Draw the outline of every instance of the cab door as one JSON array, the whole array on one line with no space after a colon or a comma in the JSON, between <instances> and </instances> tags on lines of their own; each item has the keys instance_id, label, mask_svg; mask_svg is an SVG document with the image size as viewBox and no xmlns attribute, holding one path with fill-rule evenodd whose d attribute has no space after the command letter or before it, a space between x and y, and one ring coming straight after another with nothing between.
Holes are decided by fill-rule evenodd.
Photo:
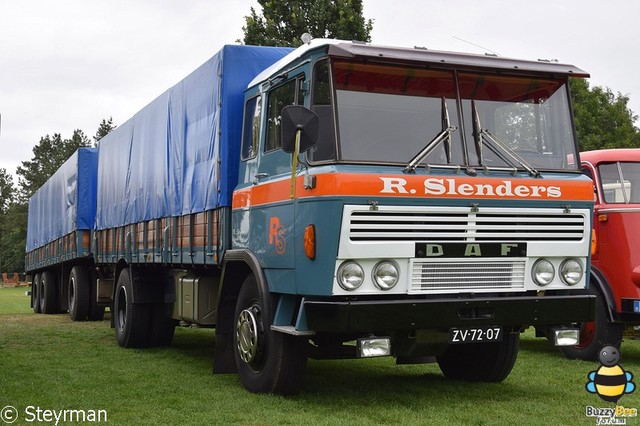
<instances>
[{"instance_id":1,"label":"cab door","mask_svg":"<svg viewBox=\"0 0 640 426\"><path fill-rule=\"evenodd\" d=\"M281 130L281 110L288 105L303 105L302 83L305 75L301 73L271 88L265 93L249 99L245 106L245 116L242 155L243 163L240 168L240 180L245 182L240 184L236 196L242 201L234 205L233 246L246 248L256 254L266 275L287 275L287 270L294 271L294 203L290 195L291 155L282 151ZM285 279L273 279L286 288L274 289L286 292L291 291L295 284ZM261 130L258 134L258 122Z\"/></svg>"}]
</instances>

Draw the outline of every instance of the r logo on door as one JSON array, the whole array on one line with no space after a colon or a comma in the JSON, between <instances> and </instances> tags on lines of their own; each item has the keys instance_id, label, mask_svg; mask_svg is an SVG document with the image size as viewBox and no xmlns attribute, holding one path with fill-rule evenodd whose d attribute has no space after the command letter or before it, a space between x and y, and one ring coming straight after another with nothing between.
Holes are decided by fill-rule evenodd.
<instances>
[{"instance_id":1,"label":"r logo on door","mask_svg":"<svg viewBox=\"0 0 640 426\"><path fill-rule=\"evenodd\" d=\"M271 217L269 227L269 245L274 245L276 253L281 255L285 253L286 249L286 241L284 236L285 232L285 229L283 225L281 225L279 217Z\"/></svg>"}]
</instances>

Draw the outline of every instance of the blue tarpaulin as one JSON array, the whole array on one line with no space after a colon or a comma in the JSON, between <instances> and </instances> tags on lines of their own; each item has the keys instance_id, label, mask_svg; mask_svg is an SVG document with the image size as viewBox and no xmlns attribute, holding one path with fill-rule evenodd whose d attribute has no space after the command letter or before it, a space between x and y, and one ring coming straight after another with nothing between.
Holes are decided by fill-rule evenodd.
<instances>
[{"instance_id":1,"label":"blue tarpaulin","mask_svg":"<svg viewBox=\"0 0 640 426\"><path fill-rule=\"evenodd\" d=\"M248 83L261 71L287 54L292 49L236 45L227 46L183 80L157 98L126 122L100 140L98 172L96 229L100 230L154 219L195 213L230 205L233 189L237 185L244 91Z\"/></svg>"},{"instance_id":2,"label":"blue tarpaulin","mask_svg":"<svg viewBox=\"0 0 640 426\"><path fill-rule=\"evenodd\" d=\"M28 252L43 246L76 230L87 230L93 228L96 208L95 188L98 157L98 150L94 148L81 148L71 156L29 200L28 220L26 250Z\"/></svg>"}]
</instances>

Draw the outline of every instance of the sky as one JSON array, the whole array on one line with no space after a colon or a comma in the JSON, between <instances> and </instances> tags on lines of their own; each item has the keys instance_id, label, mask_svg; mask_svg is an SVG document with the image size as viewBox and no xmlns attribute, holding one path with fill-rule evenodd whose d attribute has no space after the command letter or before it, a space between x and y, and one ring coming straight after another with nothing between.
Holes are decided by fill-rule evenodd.
<instances>
[{"instance_id":1,"label":"sky","mask_svg":"<svg viewBox=\"0 0 640 426\"><path fill-rule=\"evenodd\" d=\"M120 124L212 56L225 44L233 44L243 37L242 27L251 7L261 12L257 1L245 0L0 0L0 168L13 175L21 162L32 159L32 149L43 136L58 133L69 139L75 129L81 129L89 138L95 134L101 121L112 117L115 124ZM520 0L363 0L365 18L373 20L372 42L377 44L476 53L496 53L500 56L534 60L553 59L574 65L590 73L589 85L605 87L629 97L629 108L636 114L640 114L640 55L636 43L640 42L640 2L627 0L583 0L579 1L551 0L524 1Z\"/></svg>"}]
</instances>

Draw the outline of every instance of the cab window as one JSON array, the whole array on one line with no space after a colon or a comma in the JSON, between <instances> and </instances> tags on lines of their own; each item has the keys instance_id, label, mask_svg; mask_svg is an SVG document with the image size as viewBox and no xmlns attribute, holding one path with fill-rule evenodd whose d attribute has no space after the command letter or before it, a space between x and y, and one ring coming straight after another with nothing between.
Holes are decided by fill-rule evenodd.
<instances>
[{"instance_id":1,"label":"cab window","mask_svg":"<svg viewBox=\"0 0 640 426\"><path fill-rule=\"evenodd\" d=\"M313 71L312 109L319 117L319 127L318 144L309 152L310 160L315 162L333 160L336 156L336 145L335 130L330 79L329 60L325 59L320 61L315 64Z\"/></svg>"},{"instance_id":2,"label":"cab window","mask_svg":"<svg viewBox=\"0 0 640 426\"><path fill-rule=\"evenodd\" d=\"M242 159L245 160L254 157L257 153L259 144L261 111L262 107L261 97L258 96L248 100L245 106L245 114L243 128L242 153Z\"/></svg>"},{"instance_id":3,"label":"cab window","mask_svg":"<svg viewBox=\"0 0 640 426\"><path fill-rule=\"evenodd\" d=\"M598 166L604 201L607 203L640 203L640 163L630 162L618 162L616 163L602 164Z\"/></svg>"},{"instance_id":4,"label":"cab window","mask_svg":"<svg viewBox=\"0 0 640 426\"><path fill-rule=\"evenodd\" d=\"M271 90L268 96L267 115L267 135L265 147L265 152L276 150L281 148L282 144L281 137L281 111L286 105L301 105L303 100L299 88L303 79L300 77L289 81Z\"/></svg>"}]
</instances>

